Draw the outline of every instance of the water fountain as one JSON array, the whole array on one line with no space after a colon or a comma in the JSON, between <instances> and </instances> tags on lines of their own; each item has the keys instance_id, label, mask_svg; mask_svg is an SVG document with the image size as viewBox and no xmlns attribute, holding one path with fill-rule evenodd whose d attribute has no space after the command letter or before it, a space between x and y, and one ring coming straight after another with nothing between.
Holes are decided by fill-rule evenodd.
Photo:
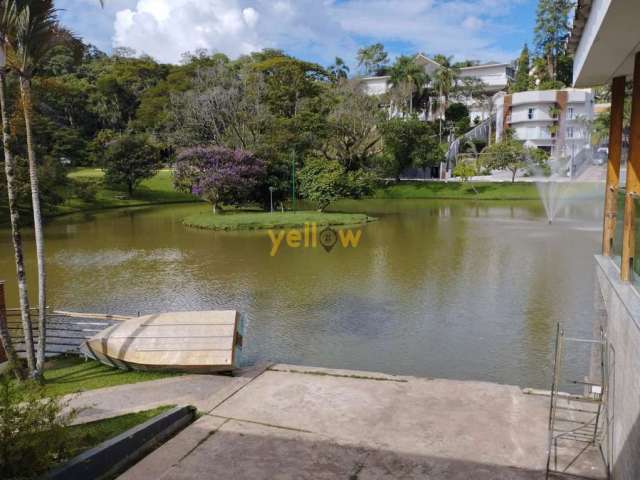
<instances>
[{"instance_id":1,"label":"water fountain","mask_svg":"<svg viewBox=\"0 0 640 480\"><path fill-rule=\"evenodd\" d=\"M563 140L566 136L566 122L560 122L552 127L555 130L549 133L555 133L556 142L551 149L551 156L544 167L538 165L531 165L537 162L530 161L530 168L539 179L536 183L536 186L550 225L553 223L560 208L566 200L569 194L571 182L575 173L573 160L574 156L567 154L567 146ZM531 148L536 148L535 145L527 145L525 142L525 146ZM532 158L533 154L528 157ZM555 114L551 111L551 115Z\"/></svg>"},{"instance_id":2,"label":"water fountain","mask_svg":"<svg viewBox=\"0 0 640 480\"><path fill-rule=\"evenodd\" d=\"M536 186L541 200L544 206L549 225L552 224L557 214L560 207L566 198L567 188L567 181L559 181L550 177L547 181L537 181Z\"/></svg>"},{"instance_id":3,"label":"water fountain","mask_svg":"<svg viewBox=\"0 0 640 480\"><path fill-rule=\"evenodd\" d=\"M569 189L571 170L570 160L557 154L557 152L553 152L551 157L547 163L546 169L537 164L531 159L529 162L530 168L538 179L535 183L539 195L544 207L549 225L553 223L560 208L567 198Z\"/></svg>"}]
</instances>

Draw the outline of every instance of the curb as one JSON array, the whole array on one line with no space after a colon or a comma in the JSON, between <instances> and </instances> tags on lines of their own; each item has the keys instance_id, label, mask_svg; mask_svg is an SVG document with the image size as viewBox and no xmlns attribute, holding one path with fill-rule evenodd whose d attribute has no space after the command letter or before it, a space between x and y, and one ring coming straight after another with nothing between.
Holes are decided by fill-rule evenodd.
<instances>
[{"instance_id":1,"label":"curb","mask_svg":"<svg viewBox=\"0 0 640 480\"><path fill-rule=\"evenodd\" d=\"M113 477L124 471L154 449L160 444L195 420L196 410L193 406L176 407L114 437L72 459L67 463L43 476L41 480L82 480L90 478L97 480Z\"/></svg>"}]
</instances>

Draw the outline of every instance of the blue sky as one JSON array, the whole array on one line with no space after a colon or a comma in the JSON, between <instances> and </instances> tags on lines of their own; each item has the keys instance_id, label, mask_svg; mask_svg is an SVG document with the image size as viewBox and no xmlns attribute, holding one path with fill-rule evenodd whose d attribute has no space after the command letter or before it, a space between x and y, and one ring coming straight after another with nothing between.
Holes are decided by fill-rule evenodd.
<instances>
[{"instance_id":1,"label":"blue sky","mask_svg":"<svg viewBox=\"0 0 640 480\"><path fill-rule=\"evenodd\" d=\"M483 61L509 61L515 58L525 42L531 43L537 0L106 0L104 9L100 9L98 0L57 0L62 22L85 40L108 52L115 46L126 46L165 62L178 63L183 52L203 48L224 53L232 57L265 47L280 48L301 58L327 65L338 55L353 66L357 48L375 42L383 43L392 56L422 51L428 54L441 53L454 56L457 60L472 59Z\"/></svg>"}]
</instances>

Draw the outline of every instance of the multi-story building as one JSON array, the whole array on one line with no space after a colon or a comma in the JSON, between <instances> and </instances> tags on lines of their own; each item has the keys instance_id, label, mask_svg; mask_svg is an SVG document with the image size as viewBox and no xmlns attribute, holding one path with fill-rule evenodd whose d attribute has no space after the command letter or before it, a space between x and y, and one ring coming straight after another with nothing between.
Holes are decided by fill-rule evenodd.
<instances>
[{"instance_id":1,"label":"multi-story building","mask_svg":"<svg viewBox=\"0 0 640 480\"><path fill-rule=\"evenodd\" d=\"M483 89L482 95L483 99L458 96L449 101L457 101L465 104L469 110L471 120L483 120L489 116L489 102L483 100L490 98L498 92L505 90L510 80L512 80L514 75L513 67L509 64L504 64L491 63L460 68L458 82L462 83L467 79L480 81ZM372 95L382 95L388 92L390 88L390 76L373 76L362 79L366 92ZM442 66L422 53L416 55L415 62L422 66L431 80L434 75ZM431 108L431 103L438 97L432 97L426 112L422 112L422 116L428 120L434 120L441 117L443 112L436 108ZM442 105L441 98L438 104Z\"/></svg>"},{"instance_id":2,"label":"multi-story building","mask_svg":"<svg viewBox=\"0 0 640 480\"><path fill-rule=\"evenodd\" d=\"M570 88L561 90L529 91L497 96L495 101L496 107L496 140L502 138L506 129L510 128L516 138L531 146L540 148L552 154L557 158L564 158L572 161L572 164L579 163L591 155L590 140L590 124L594 116L594 101L591 89L574 89Z\"/></svg>"}]
</instances>

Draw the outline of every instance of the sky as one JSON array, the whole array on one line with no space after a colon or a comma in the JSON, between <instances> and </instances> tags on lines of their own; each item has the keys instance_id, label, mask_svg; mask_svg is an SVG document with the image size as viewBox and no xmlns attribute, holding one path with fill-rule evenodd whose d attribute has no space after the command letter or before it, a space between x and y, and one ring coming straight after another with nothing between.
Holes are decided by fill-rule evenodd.
<instances>
[{"instance_id":1,"label":"sky","mask_svg":"<svg viewBox=\"0 0 640 480\"><path fill-rule=\"evenodd\" d=\"M531 43L537 0L105 0L105 8L100 8L98 0L56 0L62 23L86 41L109 53L114 47L125 46L165 63L179 63L184 52L200 49L224 53L232 58L264 48L279 48L302 59L329 66L338 55L354 68L357 49L378 42L383 43L392 58L402 54L426 53L452 55L456 60L471 59L482 61L507 62L516 59L525 42Z\"/></svg>"}]
</instances>

